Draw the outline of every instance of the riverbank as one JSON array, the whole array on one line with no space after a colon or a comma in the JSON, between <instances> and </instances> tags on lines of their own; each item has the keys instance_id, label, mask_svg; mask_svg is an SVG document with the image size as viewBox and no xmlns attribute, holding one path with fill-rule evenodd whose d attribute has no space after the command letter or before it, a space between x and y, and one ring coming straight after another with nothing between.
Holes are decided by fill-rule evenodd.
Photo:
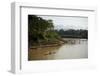
<instances>
[{"instance_id":1,"label":"riverbank","mask_svg":"<svg viewBox=\"0 0 100 76\"><path fill-rule=\"evenodd\" d=\"M77 41L80 45L80 40L84 40L83 41L88 39L78 39L68 38L64 38L58 41L59 42L46 43L45 44L43 43L37 44L37 43L32 46L28 47L31 49L43 48L48 47L53 47L60 46L66 43L69 44L75 44Z\"/></svg>"},{"instance_id":2,"label":"riverbank","mask_svg":"<svg viewBox=\"0 0 100 76\"><path fill-rule=\"evenodd\" d=\"M66 42L60 41L58 43L48 44L44 44L46 45L42 44L36 45L29 47L31 49L43 48L47 47L51 47L60 46Z\"/></svg>"}]
</instances>

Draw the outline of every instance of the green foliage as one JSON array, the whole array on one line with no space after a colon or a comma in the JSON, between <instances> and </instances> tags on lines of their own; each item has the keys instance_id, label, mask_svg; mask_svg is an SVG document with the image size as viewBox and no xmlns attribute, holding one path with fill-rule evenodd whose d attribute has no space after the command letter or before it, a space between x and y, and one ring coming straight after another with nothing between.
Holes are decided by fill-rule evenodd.
<instances>
[{"instance_id":1,"label":"green foliage","mask_svg":"<svg viewBox=\"0 0 100 76\"><path fill-rule=\"evenodd\" d=\"M83 38L88 39L88 30L80 29L81 30L76 29L78 30L72 29L66 30L60 29L62 30L55 30L55 32L59 34L61 37L66 38Z\"/></svg>"},{"instance_id":2,"label":"green foliage","mask_svg":"<svg viewBox=\"0 0 100 76\"><path fill-rule=\"evenodd\" d=\"M41 42L44 41L42 42L47 42L51 40L52 42L52 40L56 40L56 39L58 36L56 32L54 30L54 26L52 20L46 20L42 18L35 15L29 15L28 18L28 35L29 39L28 37L29 45L32 45L34 43L39 43L40 45L40 41Z\"/></svg>"}]
</instances>

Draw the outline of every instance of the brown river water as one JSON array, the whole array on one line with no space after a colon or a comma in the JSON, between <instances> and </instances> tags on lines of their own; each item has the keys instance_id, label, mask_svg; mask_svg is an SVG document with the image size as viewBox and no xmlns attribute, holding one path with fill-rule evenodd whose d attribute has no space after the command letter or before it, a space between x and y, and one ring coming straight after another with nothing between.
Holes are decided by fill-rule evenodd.
<instances>
[{"instance_id":1,"label":"brown river water","mask_svg":"<svg viewBox=\"0 0 100 76\"><path fill-rule=\"evenodd\" d=\"M69 41L67 42L69 43L66 43L60 46L48 47L41 48L33 49L28 50L28 59L31 60L49 60L64 59L77 59L84 58L88 58L88 40L86 39L64 39Z\"/></svg>"}]
</instances>

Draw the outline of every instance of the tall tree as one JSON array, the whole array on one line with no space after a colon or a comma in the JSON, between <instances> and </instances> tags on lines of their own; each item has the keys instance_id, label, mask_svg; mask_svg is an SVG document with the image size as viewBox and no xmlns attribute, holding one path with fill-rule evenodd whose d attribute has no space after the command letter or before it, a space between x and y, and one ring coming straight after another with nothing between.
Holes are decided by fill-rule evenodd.
<instances>
[{"instance_id":1,"label":"tall tree","mask_svg":"<svg viewBox=\"0 0 100 76\"><path fill-rule=\"evenodd\" d=\"M53 36L54 32L54 30L53 32L54 28L53 21L51 20L46 20L42 18L35 15L29 15L28 18L28 30L29 42L30 44L34 42L40 43L40 40L48 40L48 35L51 36ZM51 32L52 30L52 34Z\"/></svg>"}]
</instances>

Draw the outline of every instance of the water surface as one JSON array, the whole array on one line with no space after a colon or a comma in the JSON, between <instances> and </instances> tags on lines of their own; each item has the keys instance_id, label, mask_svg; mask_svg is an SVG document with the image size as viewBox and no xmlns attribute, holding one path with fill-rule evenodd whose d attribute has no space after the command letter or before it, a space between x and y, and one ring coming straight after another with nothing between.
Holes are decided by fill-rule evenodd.
<instances>
[{"instance_id":1,"label":"water surface","mask_svg":"<svg viewBox=\"0 0 100 76\"><path fill-rule=\"evenodd\" d=\"M28 59L31 60L45 60L60 59L75 59L84 58L88 58L88 43L87 39L73 39L69 38L71 39L65 38L65 40L68 40L68 43L66 43L60 46L48 47L43 48L31 49L28 51Z\"/></svg>"}]
</instances>

